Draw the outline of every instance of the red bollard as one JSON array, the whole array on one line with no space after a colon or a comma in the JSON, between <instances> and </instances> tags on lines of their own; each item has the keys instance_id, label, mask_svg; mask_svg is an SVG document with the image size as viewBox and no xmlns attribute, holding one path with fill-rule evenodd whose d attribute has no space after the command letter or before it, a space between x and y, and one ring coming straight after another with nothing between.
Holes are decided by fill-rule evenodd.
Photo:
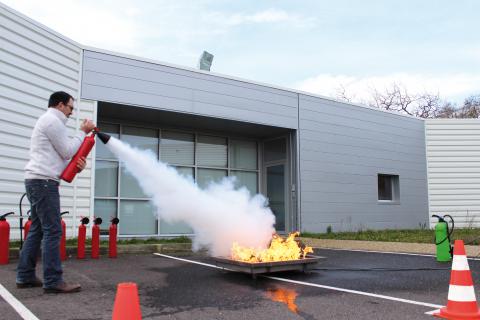
<instances>
[{"instance_id":1,"label":"red bollard","mask_svg":"<svg viewBox=\"0 0 480 320\"><path fill-rule=\"evenodd\" d=\"M32 223L30 213L32 211L28 210L27 213L28 217L27 221L24 226L23 228L24 230L24 240L28 239L27 238L28 233Z\"/></svg>"},{"instance_id":2,"label":"red bollard","mask_svg":"<svg viewBox=\"0 0 480 320\"><path fill-rule=\"evenodd\" d=\"M8 264L9 262L9 245L10 227L9 223L5 220L8 215L14 214L14 212L9 212L0 216L0 264Z\"/></svg>"},{"instance_id":3,"label":"red bollard","mask_svg":"<svg viewBox=\"0 0 480 320\"><path fill-rule=\"evenodd\" d=\"M61 218L61 222L62 234L60 244L60 257L61 261L65 261L67 259L66 248L66 225L63 219L64 218ZM70 213L68 212L70 211L65 211L60 214L60 216Z\"/></svg>"},{"instance_id":4,"label":"red bollard","mask_svg":"<svg viewBox=\"0 0 480 320\"><path fill-rule=\"evenodd\" d=\"M77 259L84 259L85 257L85 251L86 231L86 226L89 222L89 218L84 216L81 220L81 224L78 229L78 233L77 252Z\"/></svg>"},{"instance_id":5,"label":"red bollard","mask_svg":"<svg viewBox=\"0 0 480 320\"><path fill-rule=\"evenodd\" d=\"M94 225L92 228L92 233L91 252L91 256L94 260L99 258L100 244L100 228L99 226L102 222L102 218L98 217L94 219Z\"/></svg>"},{"instance_id":6,"label":"red bollard","mask_svg":"<svg viewBox=\"0 0 480 320\"><path fill-rule=\"evenodd\" d=\"M112 258L116 258L117 256L117 224L119 223L119 219L118 218L114 218L111 220L111 224L109 228L109 257Z\"/></svg>"}]
</instances>

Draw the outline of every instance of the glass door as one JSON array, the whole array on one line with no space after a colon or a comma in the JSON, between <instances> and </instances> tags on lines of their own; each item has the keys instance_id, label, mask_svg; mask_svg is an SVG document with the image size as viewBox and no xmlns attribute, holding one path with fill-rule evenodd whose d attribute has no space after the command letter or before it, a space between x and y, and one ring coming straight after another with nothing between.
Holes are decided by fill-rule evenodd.
<instances>
[{"instance_id":1,"label":"glass door","mask_svg":"<svg viewBox=\"0 0 480 320\"><path fill-rule=\"evenodd\" d=\"M274 214L276 218L275 228L277 231L286 231L285 225L286 217L286 212L285 189L286 184L285 181L285 164L278 164L276 165L272 165L266 166L266 171L267 197L269 200L269 205Z\"/></svg>"},{"instance_id":2,"label":"glass door","mask_svg":"<svg viewBox=\"0 0 480 320\"><path fill-rule=\"evenodd\" d=\"M263 154L264 182L265 194L269 202L269 206L273 212L276 219L275 228L277 232L283 233L290 229L288 215L289 202L287 195L287 186L289 185L288 174L288 148L287 137L278 137L274 139L265 140L263 146Z\"/></svg>"}]
</instances>

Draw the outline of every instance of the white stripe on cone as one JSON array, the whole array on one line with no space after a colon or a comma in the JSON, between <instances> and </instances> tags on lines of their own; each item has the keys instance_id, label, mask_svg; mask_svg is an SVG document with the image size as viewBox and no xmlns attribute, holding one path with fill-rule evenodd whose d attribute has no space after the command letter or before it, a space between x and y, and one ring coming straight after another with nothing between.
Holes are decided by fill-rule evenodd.
<instances>
[{"instance_id":1,"label":"white stripe on cone","mask_svg":"<svg viewBox=\"0 0 480 320\"><path fill-rule=\"evenodd\" d=\"M464 255L454 255L452 263L452 270L460 271L469 270L470 270L469 267L467 257Z\"/></svg>"},{"instance_id":2,"label":"white stripe on cone","mask_svg":"<svg viewBox=\"0 0 480 320\"><path fill-rule=\"evenodd\" d=\"M449 301L464 302L476 302L476 298L473 286L465 286L451 285L449 286L448 299Z\"/></svg>"}]
</instances>

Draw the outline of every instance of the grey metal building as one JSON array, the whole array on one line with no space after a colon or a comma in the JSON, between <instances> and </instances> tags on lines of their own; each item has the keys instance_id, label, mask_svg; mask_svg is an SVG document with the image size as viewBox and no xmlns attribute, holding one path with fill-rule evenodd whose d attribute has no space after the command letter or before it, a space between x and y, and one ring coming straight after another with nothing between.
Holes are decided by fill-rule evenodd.
<instances>
[{"instance_id":1,"label":"grey metal building","mask_svg":"<svg viewBox=\"0 0 480 320\"><path fill-rule=\"evenodd\" d=\"M239 185L244 185L253 193L259 192L267 196L277 219L276 230L286 232L296 230L324 233L329 226L335 231L394 228L415 228L428 223L428 195L424 120L337 101L307 93L273 86L83 46L58 34L4 5L0 5L0 67L0 112L2 116L0 134L0 210L13 210L23 192L23 168L28 159L29 136L37 117L44 112L50 92L61 90L70 91L77 100L77 117L69 122L72 134L83 116L93 118L100 128L138 147L151 150L182 173L193 177L200 186L228 175L237 177ZM167 236L188 234L192 231L184 224L173 225L156 219L148 200L136 183L109 152L99 144L89 158L89 167L74 182L61 188L63 209L72 211L66 222L71 236L76 234L76 227L80 216L117 216L121 219L120 236Z\"/></svg>"}]
</instances>

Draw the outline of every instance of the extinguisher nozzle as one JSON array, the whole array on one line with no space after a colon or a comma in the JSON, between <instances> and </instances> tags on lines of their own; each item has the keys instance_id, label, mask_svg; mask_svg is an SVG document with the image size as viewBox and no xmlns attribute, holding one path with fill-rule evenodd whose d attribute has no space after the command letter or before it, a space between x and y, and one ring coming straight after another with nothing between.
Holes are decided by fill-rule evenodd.
<instances>
[{"instance_id":1,"label":"extinguisher nozzle","mask_svg":"<svg viewBox=\"0 0 480 320\"><path fill-rule=\"evenodd\" d=\"M101 141L105 144L107 144L110 138L110 135L100 132L97 132L97 135Z\"/></svg>"}]
</instances>

